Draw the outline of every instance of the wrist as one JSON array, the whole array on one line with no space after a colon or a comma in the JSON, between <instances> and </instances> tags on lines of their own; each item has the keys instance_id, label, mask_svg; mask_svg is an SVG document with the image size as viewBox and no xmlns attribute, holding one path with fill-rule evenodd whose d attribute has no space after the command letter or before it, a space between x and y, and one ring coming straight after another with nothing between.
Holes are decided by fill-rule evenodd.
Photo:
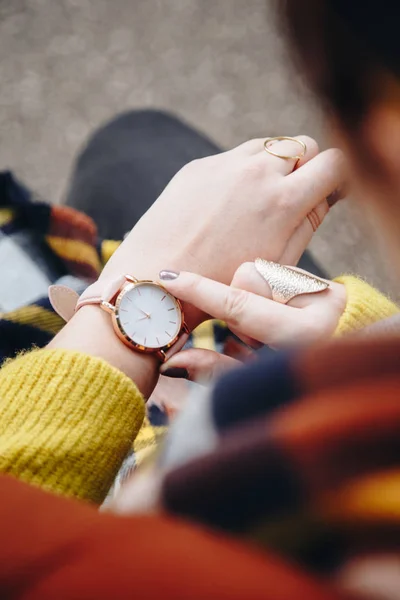
<instances>
[{"instance_id":1,"label":"wrist","mask_svg":"<svg viewBox=\"0 0 400 600\"><path fill-rule=\"evenodd\" d=\"M159 360L153 355L136 352L127 347L115 334L109 317L100 307L87 305L81 308L49 344L49 348L59 348L76 350L86 354L101 358L124 373L133 380L145 398L150 396L157 382L159 374Z\"/></svg>"}]
</instances>

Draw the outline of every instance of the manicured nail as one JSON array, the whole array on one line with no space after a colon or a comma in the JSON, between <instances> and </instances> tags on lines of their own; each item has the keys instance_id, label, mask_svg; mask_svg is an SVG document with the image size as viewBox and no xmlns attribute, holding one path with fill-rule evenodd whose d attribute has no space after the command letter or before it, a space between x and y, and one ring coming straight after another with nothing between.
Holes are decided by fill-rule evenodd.
<instances>
[{"instance_id":1,"label":"manicured nail","mask_svg":"<svg viewBox=\"0 0 400 600\"><path fill-rule=\"evenodd\" d=\"M172 367L162 372L162 375L173 378L180 378L187 379L189 378L189 374L187 368Z\"/></svg>"},{"instance_id":2,"label":"manicured nail","mask_svg":"<svg viewBox=\"0 0 400 600\"><path fill-rule=\"evenodd\" d=\"M160 279L165 281L168 280L172 280L176 279L179 275L179 272L178 272L171 270L162 270L161 272L160 270L159 277Z\"/></svg>"}]
</instances>

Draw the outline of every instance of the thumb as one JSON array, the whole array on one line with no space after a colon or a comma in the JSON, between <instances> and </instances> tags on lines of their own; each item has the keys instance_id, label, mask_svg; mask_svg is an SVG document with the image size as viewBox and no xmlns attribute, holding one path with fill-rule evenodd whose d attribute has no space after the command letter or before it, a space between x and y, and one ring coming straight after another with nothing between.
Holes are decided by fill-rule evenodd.
<instances>
[{"instance_id":1,"label":"thumb","mask_svg":"<svg viewBox=\"0 0 400 600\"><path fill-rule=\"evenodd\" d=\"M188 349L178 353L165 362L160 368L160 373L165 376L170 377L175 377L178 371L183 378L185 372L185 378L200 383L206 383L212 379L221 372L235 367L241 363L237 360L210 350L202 349Z\"/></svg>"}]
</instances>

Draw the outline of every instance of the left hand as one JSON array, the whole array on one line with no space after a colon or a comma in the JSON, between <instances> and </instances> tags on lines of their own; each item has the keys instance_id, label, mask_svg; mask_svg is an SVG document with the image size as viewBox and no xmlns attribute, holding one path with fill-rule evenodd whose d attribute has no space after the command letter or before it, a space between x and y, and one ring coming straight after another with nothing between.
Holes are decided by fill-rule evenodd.
<instances>
[{"instance_id":1,"label":"left hand","mask_svg":"<svg viewBox=\"0 0 400 600\"><path fill-rule=\"evenodd\" d=\"M193 304L201 310L213 317L222 320L245 341L254 340L276 348L291 344L310 342L331 336L335 330L346 306L346 291L342 284L331 282L326 290L321 292L296 296L285 305L271 300L271 288L256 270L253 263L245 263L236 271L231 287L192 273L181 272L176 279L161 282L171 293L183 301ZM184 351L175 355L161 367L161 372L165 373L169 368L186 368L192 380L206 380L217 371L235 366L238 362L231 358L206 350L193 350Z\"/></svg>"},{"instance_id":2,"label":"left hand","mask_svg":"<svg viewBox=\"0 0 400 600\"><path fill-rule=\"evenodd\" d=\"M238 265L247 260L254 260L257 255L284 264L296 264L312 237L313 228L307 216L312 210L315 219L321 223L329 209L326 198L344 186L344 160L340 150L330 149L320 153L315 140L306 136L297 136L306 146L306 153L299 160L278 158L265 152L262 139L250 140L227 152L194 161L181 169L149 210L138 222L106 265L99 279L113 278L127 272L140 279L157 279L160 269L166 268L192 271L224 283L229 283ZM297 153L300 146L292 141L281 141L274 143L274 150L289 155ZM185 312L188 325L193 328L204 319L204 315L191 305Z\"/></svg>"}]
</instances>

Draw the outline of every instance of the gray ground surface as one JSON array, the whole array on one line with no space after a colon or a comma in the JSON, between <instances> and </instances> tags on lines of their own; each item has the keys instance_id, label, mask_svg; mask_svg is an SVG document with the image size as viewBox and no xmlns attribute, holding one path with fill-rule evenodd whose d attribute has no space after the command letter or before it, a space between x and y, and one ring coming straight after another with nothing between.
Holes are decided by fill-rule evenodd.
<instances>
[{"instance_id":1,"label":"gray ground surface","mask_svg":"<svg viewBox=\"0 0 400 600\"><path fill-rule=\"evenodd\" d=\"M159 107L173 111L203 130L220 144L229 147L249 138L270 135L308 133L315 136L325 146L322 121L312 101L302 89L297 77L285 67L286 59L272 19L271 4L266 0L110 0L0 0L0 168L12 168L32 187L50 201L61 202L74 155L91 129L118 111L140 107ZM313 254L332 276L344 271L357 272L394 295L394 287L372 247L371 229L352 207L340 206L335 209L312 243Z\"/></svg>"}]
</instances>

